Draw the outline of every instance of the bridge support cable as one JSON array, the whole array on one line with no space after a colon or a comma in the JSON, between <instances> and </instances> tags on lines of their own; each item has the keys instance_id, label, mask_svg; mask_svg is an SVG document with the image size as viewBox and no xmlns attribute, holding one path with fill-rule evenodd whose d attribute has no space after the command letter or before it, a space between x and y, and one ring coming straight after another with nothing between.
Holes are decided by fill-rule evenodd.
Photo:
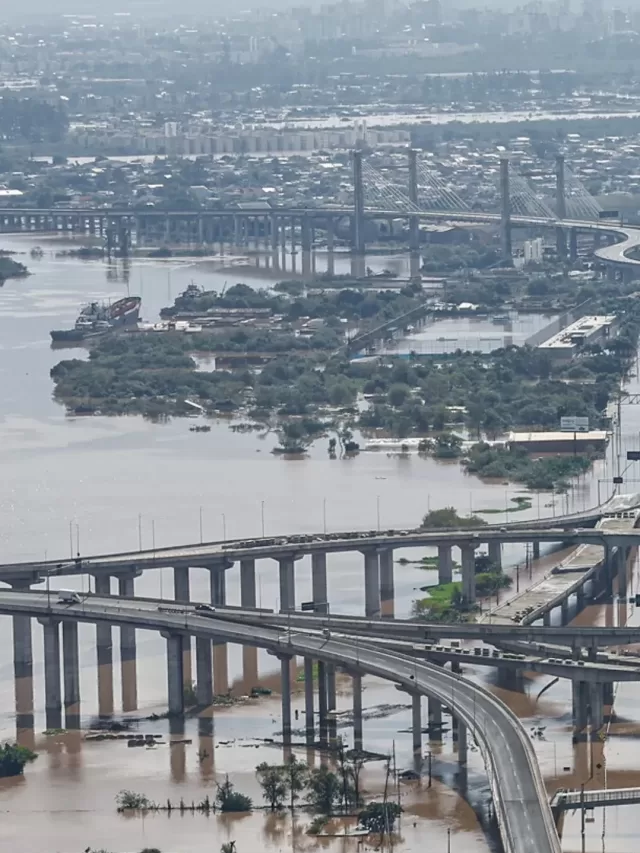
<instances>
[{"instance_id":1,"label":"bridge support cable","mask_svg":"<svg viewBox=\"0 0 640 853\"><path fill-rule=\"evenodd\" d=\"M470 210L470 205L460 197L455 190L451 189L445 180L435 172L420 162L417 167L419 186L419 202L424 210L439 210L455 212Z\"/></svg>"},{"instance_id":2,"label":"bridge support cable","mask_svg":"<svg viewBox=\"0 0 640 853\"><path fill-rule=\"evenodd\" d=\"M565 165L564 174L564 185L566 214L568 218L582 220L598 220L602 207L598 202L588 191L570 168Z\"/></svg>"},{"instance_id":3,"label":"bridge support cable","mask_svg":"<svg viewBox=\"0 0 640 853\"><path fill-rule=\"evenodd\" d=\"M419 213L421 208L411 200L408 195L379 172L363 159L362 164L362 172L365 208L389 211L396 211L400 214Z\"/></svg>"},{"instance_id":4,"label":"bridge support cable","mask_svg":"<svg viewBox=\"0 0 640 853\"><path fill-rule=\"evenodd\" d=\"M510 166L509 171L511 212L516 215L527 216L535 216L550 219L556 219L554 211L549 207L545 201L538 197L525 178L517 172L514 168Z\"/></svg>"}]
</instances>

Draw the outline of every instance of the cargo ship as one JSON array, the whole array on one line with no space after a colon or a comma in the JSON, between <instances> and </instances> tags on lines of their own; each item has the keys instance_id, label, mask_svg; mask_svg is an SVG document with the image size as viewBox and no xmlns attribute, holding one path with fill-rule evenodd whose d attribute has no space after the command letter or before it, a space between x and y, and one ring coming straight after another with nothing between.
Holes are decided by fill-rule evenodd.
<instances>
[{"instance_id":1,"label":"cargo ship","mask_svg":"<svg viewBox=\"0 0 640 853\"><path fill-rule=\"evenodd\" d=\"M112 304L93 302L83 307L72 329L62 330L51 330L50 335L53 342L78 342L104 334L109 331L123 326L134 325L138 322L141 303L141 297L126 297Z\"/></svg>"}]
</instances>

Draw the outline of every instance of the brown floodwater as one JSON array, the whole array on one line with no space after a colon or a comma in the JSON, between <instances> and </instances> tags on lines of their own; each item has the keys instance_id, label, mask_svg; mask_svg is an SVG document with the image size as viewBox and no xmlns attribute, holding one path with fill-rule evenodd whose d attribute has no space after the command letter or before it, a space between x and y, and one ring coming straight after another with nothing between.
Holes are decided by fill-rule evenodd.
<instances>
[{"instance_id":1,"label":"brown floodwater","mask_svg":"<svg viewBox=\"0 0 640 853\"><path fill-rule=\"evenodd\" d=\"M150 319L192 280L210 289L242 281L265 287L271 279L268 271L197 260L133 260L127 265L56 258L52 250L60 244L31 237L4 237L2 246L27 251L40 241L46 252L40 261L23 258L35 274L26 280L7 282L0 292L0 462L3 474L0 496L0 538L4 560L65 557L79 546L83 554L228 537L260 535L263 517L266 534L300 531L410 526L430 509L453 505L460 511L499 510L490 520L523 518L588 507L610 491L612 458L602 461L565 496L536 496L530 510L515 515L511 500L523 490L503 483L484 483L463 473L458 465L382 452L361 453L355 460L330 460L322 441L303 459L287 460L271 455L275 437L235 433L219 422L206 434L190 433L185 419L157 425L138 418L69 418L52 398L51 367L62 358L87 356L84 350L52 351L48 331L72 324L82 302L140 293L145 317ZM236 785L259 801L253 769L261 760L279 760L282 751L263 742L280 731L278 696L214 711L212 736L198 719L186 721L185 736L193 742L132 751L124 742L85 742L76 735L45 737L41 627L34 624L35 733L20 736L36 745L40 756L21 779L0 783L0 843L18 853L45 853L103 847L123 853L157 845L165 853L216 850L224 840L236 839L238 852L304 850L353 851L369 848L352 839L311 839L298 830L310 819L301 815L293 834L289 819L258 812L242 819L171 813L126 817L116 815L114 797L122 787L142 791L155 800L198 800L213 793L215 780L227 773ZM455 792L455 757L447 716L441 744L425 737L425 750L433 752L434 780L401 785L404 816L395 847L408 851L445 850L450 827L452 852L485 853L491 848L475 813L487 802L488 788L478 751L470 749L467 795ZM550 787L575 784L586 772L582 752L570 744L570 686L559 681L536 700L548 678L528 681L525 694L498 692L530 725L546 725L545 738L534 743ZM411 767L410 710L401 693L377 679L365 679L364 710L399 705L385 717L372 713L364 723L365 747L385 754L395 746L398 768ZM610 779L633 779L640 757L634 736L640 690L627 683L616 694L619 731L612 727L604 747ZM165 642L152 632L138 631L138 708L141 715L164 710L166 703ZM361 557L347 553L329 558L329 595L333 612L363 613ZM247 692L257 681L279 690L276 661L262 652L243 657L241 648L228 646L227 679L236 696ZM15 737L14 693L10 619L1 617L0 632L0 738ZM82 719L87 725L100 708L95 656L95 628L80 626ZM396 614L407 615L420 587L434 581L434 573L410 563L396 568ZM633 839L632 808L607 810L607 851L626 853L625 833ZM268 608L277 605L276 562L262 561L257 566L259 603ZM170 597L174 586L170 570L145 574L136 584L140 594ZM640 409L624 407L624 449L638 447ZM117 715L123 708L117 636L114 630L113 707ZM310 565L304 559L296 572L298 603L310 597ZM209 596L208 574L192 570L192 597L204 600ZM380 761L367 768L366 787L381 792L383 769ZM239 603L238 568L228 571L228 603ZM565 820L566 850L577 849L574 818ZM339 681L338 708L351 706L348 678ZM505 563L524 562L522 547L505 548ZM144 722L139 730L168 734L164 722ZM492 671L467 669L467 674L491 685ZM376 256L368 264L379 270L398 259ZM427 552L415 549L396 554L414 560ZM293 706L302 718L303 700L298 690ZM608 618L602 609L594 608L592 620ZM532 578L545 570L546 563L533 569ZM225 678L221 658L215 676ZM598 835L589 823L589 839Z\"/></svg>"}]
</instances>

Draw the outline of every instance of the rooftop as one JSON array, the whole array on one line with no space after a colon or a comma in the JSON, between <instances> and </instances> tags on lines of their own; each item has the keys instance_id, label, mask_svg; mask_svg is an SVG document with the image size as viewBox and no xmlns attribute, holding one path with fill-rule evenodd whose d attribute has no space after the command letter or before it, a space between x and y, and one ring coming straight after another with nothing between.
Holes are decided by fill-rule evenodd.
<instances>
[{"instance_id":1,"label":"rooftop","mask_svg":"<svg viewBox=\"0 0 640 853\"><path fill-rule=\"evenodd\" d=\"M598 331L613 324L616 318L616 315L591 315L583 317L561 330L550 338L539 345L541 349L561 348L574 347L578 343L589 338Z\"/></svg>"}]
</instances>

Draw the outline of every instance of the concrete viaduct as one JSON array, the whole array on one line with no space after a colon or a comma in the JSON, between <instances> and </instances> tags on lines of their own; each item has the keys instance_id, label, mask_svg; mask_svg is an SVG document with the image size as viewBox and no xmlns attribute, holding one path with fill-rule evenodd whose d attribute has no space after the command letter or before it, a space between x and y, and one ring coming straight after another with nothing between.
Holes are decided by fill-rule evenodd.
<instances>
[{"instance_id":1,"label":"concrete viaduct","mask_svg":"<svg viewBox=\"0 0 640 853\"><path fill-rule=\"evenodd\" d=\"M634 278L640 268L640 262L629 255L640 246L640 229L605 220L567 218L567 199L564 176L564 157L557 158L555 216L513 215L511 202L508 158L501 159L500 178L500 212L439 209L423 210L419 206L416 152L411 149L408 153L408 194L398 190L389 198L396 201L386 209L378 200L375 210L366 207L361 151L353 154L354 201L352 206L269 208L262 206L209 210L162 210L151 208L30 208L0 207L0 233L37 233L86 234L103 238L108 253L116 251L125 256L131 252L133 237L138 245L154 241L169 244L178 242L219 247L220 254L244 248L266 251L274 256L301 248L303 276L312 272L311 256L318 229L325 233L331 273L334 243L342 221L347 220L353 257L362 259L366 251L366 220L405 218L408 224L413 276L419 272L419 221L424 220L497 223L500 228L502 256L508 260L512 254L512 227L552 228L556 233L558 252L576 260L578 233L592 233L596 241L595 254L613 274L619 270L625 277ZM600 246L601 236L608 245Z\"/></svg>"},{"instance_id":2,"label":"concrete viaduct","mask_svg":"<svg viewBox=\"0 0 640 853\"><path fill-rule=\"evenodd\" d=\"M354 706L361 704L360 681L362 673L373 674L392 681L412 697L413 747L417 760L421 755L421 696L427 695L449 708L456 719L458 756L463 772L467 761L467 727L472 730L481 749L490 782L498 825L506 853L560 853L560 846L545 788L528 735L512 712L488 692L437 666L418 662L415 658L378 648L364 647L356 651L351 642L304 633L283 633L277 629L243 625L184 611L166 612L153 603L89 596L76 605L62 605L45 593L1 592L0 612L19 614L23 619L38 618L44 623L51 647L55 647L54 634L62 623L64 666L61 679L60 662L50 655L46 665L46 675L52 692L59 696L64 682L64 703L67 725L74 724L79 713L79 686L77 623L81 621L160 631L167 638L169 708L173 715L180 716L184 710L182 656L184 637L194 635L197 643L211 645L212 641L247 643L267 649L280 658L283 683L283 734L285 741L291 740L290 661L296 654L320 661L327 667L339 666L352 674L354 681ZM362 732L355 729L355 746L362 745ZM307 727L314 717L307 704Z\"/></svg>"}]
</instances>

